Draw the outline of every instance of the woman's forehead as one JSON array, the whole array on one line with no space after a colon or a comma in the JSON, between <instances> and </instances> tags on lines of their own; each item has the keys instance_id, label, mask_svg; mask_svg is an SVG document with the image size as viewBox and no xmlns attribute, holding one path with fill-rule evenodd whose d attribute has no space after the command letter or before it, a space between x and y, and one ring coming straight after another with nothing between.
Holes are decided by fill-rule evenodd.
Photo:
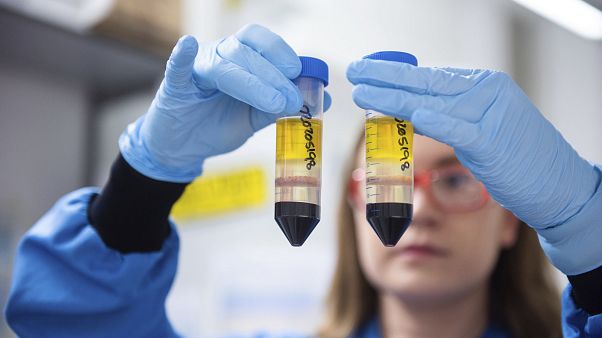
<instances>
[{"instance_id":1,"label":"woman's forehead","mask_svg":"<svg viewBox=\"0 0 602 338\"><path fill-rule=\"evenodd\" d=\"M414 137L414 160L415 170L423 170L440 167L446 165L454 163L459 163L455 155L453 148L426 136L416 135Z\"/></svg>"}]
</instances>

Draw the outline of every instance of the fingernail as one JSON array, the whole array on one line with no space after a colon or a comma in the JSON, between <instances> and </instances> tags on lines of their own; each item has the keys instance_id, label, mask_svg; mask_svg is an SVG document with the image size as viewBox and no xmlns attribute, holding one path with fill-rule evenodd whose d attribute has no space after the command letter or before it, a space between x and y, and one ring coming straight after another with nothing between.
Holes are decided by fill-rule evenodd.
<instances>
[{"instance_id":1,"label":"fingernail","mask_svg":"<svg viewBox=\"0 0 602 338\"><path fill-rule=\"evenodd\" d=\"M346 75L348 79L352 77L356 76L357 72L357 70L355 68L354 63L351 63L348 67L346 73Z\"/></svg>"},{"instance_id":2,"label":"fingernail","mask_svg":"<svg viewBox=\"0 0 602 338\"><path fill-rule=\"evenodd\" d=\"M363 60L357 60L350 63L350 64L347 69L347 76L356 76L359 74L365 63L365 61Z\"/></svg>"},{"instance_id":3,"label":"fingernail","mask_svg":"<svg viewBox=\"0 0 602 338\"><path fill-rule=\"evenodd\" d=\"M180 39L182 48L186 50L188 50L194 48L197 43L195 39L195 38L190 35L185 35Z\"/></svg>"},{"instance_id":4,"label":"fingernail","mask_svg":"<svg viewBox=\"0 0 602 338\"><path fill-rule=\"evenodd\" d=\"M298 77L301 72L301 66L300 64L298 65L289 65L281 66L283 70L284 75L289 79L294 79Z\"/></svg>"}]
</instances>

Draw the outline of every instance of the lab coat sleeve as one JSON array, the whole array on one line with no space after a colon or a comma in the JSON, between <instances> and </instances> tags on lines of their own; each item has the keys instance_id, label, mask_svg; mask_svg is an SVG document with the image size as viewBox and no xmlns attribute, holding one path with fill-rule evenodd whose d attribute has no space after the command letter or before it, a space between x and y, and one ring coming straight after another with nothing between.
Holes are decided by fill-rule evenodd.
<instances>
[{"instance_id":1,"label":"lab coat sleeve","mask_svg":"<svg viewBox=\"0 0 602 338\"><path fill-rule=\"evenodd\" d=\"M567 338L586 337L602 337L602 314L592 315L588 314L585 310L576 305L572 295L572 286L569 284L562 294L562 317L563 337Z\"/></svg>"},{"instance_id":2,"label":"lab coat sleeve","mask_svg":"<svg viewBox=\"0 0 602 338\"><path fill-rule=\"evenodd\" d=\"M87 211L90 199L98 192L95 188L84 188L64 196L43 216L25 236L19 245L13 273L13 283L6 309L6 319L12 329L21 337L51 337L55 338L72 337L103 337L178 337L167 319L165 307L165 300L175 275L179 242L174 226L159 251L142 253L122 253L106 246L88 220Z\"/></svg>"}]
</instances>

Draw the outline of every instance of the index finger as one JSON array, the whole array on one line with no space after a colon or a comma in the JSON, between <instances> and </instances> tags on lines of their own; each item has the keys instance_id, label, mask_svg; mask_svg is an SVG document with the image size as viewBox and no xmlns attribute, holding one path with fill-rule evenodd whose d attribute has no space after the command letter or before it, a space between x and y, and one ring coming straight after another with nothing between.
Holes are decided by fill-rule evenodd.
<instances>
[{"instance_id":1,"label":"index finger","mask_svg":"<svg viewBox=\"0 0 602 338\"><path fill-rule=\"evenodd\" d=\"M252 24L244 27L235 34L235 37L243 44L251 48L257 52L270 62L289 79L294 79L301 73L301 63L298 56L290 46L278 35L263 26Z\"/></svg>"},{"instance_id":2,"label":"index finger","mask_svg":"<svg viewBox=\"0 0 602 338\"><path fill-rule=\"evenodd\" d=\"M350 82L354 84L368 84L373 86L394 88L408 91L416 94L437 95L445 95L450 96L462 94L475 86L481 81L492 73L491 71L483 71L457 72L440 68L418 67L406 63L378 60L363 59L354 62L349 65L347 72L347 76Z\"/></svg>"}]
</instances>

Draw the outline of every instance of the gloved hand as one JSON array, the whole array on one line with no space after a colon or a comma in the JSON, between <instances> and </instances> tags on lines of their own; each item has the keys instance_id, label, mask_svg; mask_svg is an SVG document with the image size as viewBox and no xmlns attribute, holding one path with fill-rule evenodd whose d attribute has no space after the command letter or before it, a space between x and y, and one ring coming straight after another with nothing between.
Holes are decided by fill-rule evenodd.
<instances>
[{"instance_id":1,"label":"gloved hand","mask_svg":"<svg viewBox=\"0 0 602 338\"><path fill-rule=\"evenodd\" d=\"M280 37L262 26L248 25L234 35L220 41L199 45L192 36L184 36L177 43L167 63L165 76L147 113L126 128L119 140L120 153L132 167L147 177L162 181L188 183L201 174L203 162L206 158L231 151L239 147L255 132L272 123L278 118L288 114L298 112L304 101L298 89L290 80L296 78L301 73L301 62L291 47ZM324 102L325 110L330 105L330 98L326 93Z\"/></svg>"},{"instance_id":2,"label":"gloved hand","mask_svg":"<svg viewBox=\"0 0 602 338\"><path fill-rule=\"evenodd\" d=\"M457 157L485 186L495 200L538 231L542 245L551 260L559 269L568 274L575 274L589 271L602 265L602 227L599 221L588 224L574 224L570 219L579 213L594 195L600 182L600 171L577 154L550 122L545 119L520 88L505 73L486 70L442 69L417 67L403 63L374 60L362 60L351 63L346 76L354 84L353 99L357 105L411 121L417 133L434 138L453 147Z\"/></svg>"}]
</instances>

